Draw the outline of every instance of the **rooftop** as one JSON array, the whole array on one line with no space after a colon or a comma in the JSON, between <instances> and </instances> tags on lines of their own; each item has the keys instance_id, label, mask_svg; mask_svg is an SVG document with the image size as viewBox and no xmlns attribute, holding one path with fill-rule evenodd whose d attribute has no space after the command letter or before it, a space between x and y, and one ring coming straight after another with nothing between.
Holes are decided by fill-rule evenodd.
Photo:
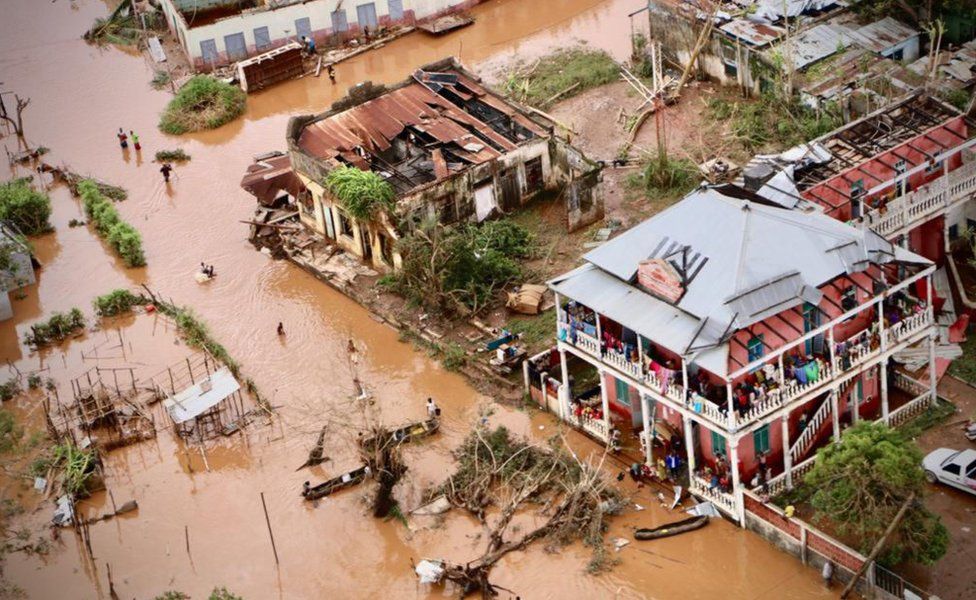
<instances>
[{"instance_id":1,"label":"rooftop","mask_svg":"<svg viewBox=\"0 0 976 600\"><path fill-rule=\"evenodd\" d=\"M374 171L394 186L401 195L432 181L443 179L473 166L487 162L516 149L521 142L548 135L546 128L523 113L521 109L490 92L451 59L416 70L411 78L391 88L361 84L352 90L349 97L333 105L333 110L309 119L297 133L297 147L312 158Z\"/></svg>"},{"instance_id":2,"label":"rooftop","mask_svg":"<svg viewBox=\"0 0 976 600\"><path fill-rule=\"evenodd\" d=\"M582 303L681 355L702 353L695 361L715 374L726 375L729 334L805 302L820 303L819 287L840 276L866 270L870 265L893 262L928 265L928 260L895 246L869 230L856 229L819 212L804 213L776 206L735 186L697 189L672 207L584 255L587 264L550 282L556 291ZM683 292L674 304L654 295L637 284L637 270L646 260L665 260L681 278Z\"/></svg>"},{"instance_id":3,"label":"rooftop","mask_svg":"<svg viewBox=\"0 0 976 600\"><path fill-rule=\"evenodd\" d=\"M830 158L821 162L811 162L797 166L795 183L801 192L838 175L851 168L864 164L882 153L893 149L915 138L925 135L927 131L954 118L961 117L959 113L947 105L926 95L914 95L879 110L815 140L816 144L830 152Z\"/></svg>"}]
</instances>

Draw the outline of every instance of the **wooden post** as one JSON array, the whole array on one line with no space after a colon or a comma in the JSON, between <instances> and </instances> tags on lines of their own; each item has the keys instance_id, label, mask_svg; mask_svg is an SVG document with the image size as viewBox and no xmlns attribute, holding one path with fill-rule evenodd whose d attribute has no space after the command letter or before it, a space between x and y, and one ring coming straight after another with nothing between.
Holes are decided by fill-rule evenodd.
<instances>
[{"instance_id":1,"label":"wooden post","mask_svg":"<svg viewBox=\"0 0 976 600\"><path fill-rule=\"evenodd\" d=\"M175 385L173 375L170 367L167 367L167 370L171 384L171 392L174 397L176 393L175 389Z\"/></svg>"},{"instance_id":2,"label":"wooden post","mask_svg":"<svg viewBox=\"0 0 976 600\"><path fill-rule=\"evenodd\" d=\"M279 565L279 558L277 552L269 517L263 490L260 494L261 499L267 526L274 554L276 565Z\"/></svg>"},{"instance_id":3,"label":"wooden post","mask_svg":"<svg viewBox=\"0 0 976 600\"><path fill-rule=\"evenodd\" d=\"M187 356L186 361L186 362L190 379L192 385L195 385L195 380L194 380L192 367L190 363L189 359Z\"/></svg>"},{"instance_id":4,"label":"wooden post","mask_svg":"<svg viewBox=\"0 0 976 600\"><path fill-rule=\"evenodd\" d=\"M189 537L188 530L188 525L185 525L185 539L186 551L189 559L192 564L192 557L190 549Z\"/></svg>"},{"instance_id":5,"label":"wooden post","mask_svg":"<svg viewBox=\"0 0 976 600\"><path fill-rule=\"evenodd\" d=\"M902 505L895 517L886 529L883 535L874 546L871 552L861 566L841 593L840 598L845 599L850 593L864 572L873 562L876 557L880 552L888 538L902 519L915 498L915 492L912 492Z\"/></svg>"}]
</instances>

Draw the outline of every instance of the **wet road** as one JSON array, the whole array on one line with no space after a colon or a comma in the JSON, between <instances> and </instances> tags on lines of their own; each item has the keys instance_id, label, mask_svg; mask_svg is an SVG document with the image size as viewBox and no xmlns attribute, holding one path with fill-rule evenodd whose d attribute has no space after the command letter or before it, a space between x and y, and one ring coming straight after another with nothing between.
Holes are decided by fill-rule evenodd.
<instances>
[{"instance_id":1,"label":"wet road","mask_svg":"<svg viewBox=\"0 0 976 600\"><path fill-rule=\"evenodd\" d=\"M495 0L475 9L476 25L437 39L414 34L338 66L338 86L314 77L290 82L250 97L246 116L217 130L176 139L156 131L157 116L170 96L150 89L151 67L136 52L88 46L79 37L95 17L107 13L106 3L89 0L45 2L6 0L0 29L0 79L5 89L33 99L24 121L30 141L53 148L47 160L128 188L130 197L118 210L142 232L149 267L126 270L87 228L68 228L68 220L83 217L80 205L62 186L52 189L54 233L33 241L44 267L26 299L15 301L15 318L0 325L0 354L23 371L45 368L62 383L93 365L90 355L98 347L111 356L111 335L99 332L48 353L30 355L17 341L29 325L52 311L78 306L88 311L91 298L114 288L146 284L195 309L282 415L274 426L254 429L246 446L241 440L223 442L207 450L210 473L166 431L157 440L114 452L106 462L115 500L139 499L138 514L91 526L96 569L89 569L71 535L46 558L8 555L4 573L34 598L107 598L106 563L122 597L149 598L169 588L200 597L219 584L248 598L425 597L410 569L410 559L440 555L462 560L480 555L479 525L456 513L439 524L411 518L410 526L367 518L360 492L346 492L312 507L298 500L298 489L308 473L296 473L323 422L333 423L325 453L333 459L311 474L317 480L356 466L345 443L359 417L351 402L352 370L344 350L350 338L364 351L356 371L373 391L383 419L391 424L422 416L424 398L434 395L446 412L445 426L437 442L410 449L404 495L411 501L443 478L450 450L489 401L370 318L364 310L296 268L255 252L245 239L253 201L237 185L253 154L284 147L284 128L290 114L321 111L350 85L364 79L382 82L400 81L419 65L455 53L476 69L494 69L516 57L527 61L577 38L626 58L630 23L626 15L642 5L641 0L546 0ZM588 551L574 546L555 556L536 548L509 556L494 570L493 581L528 598L650 597L827 598L815 574L753 535L720 521L692 535L625 548L615 571L597 578L584 574ZM128 349L122 363L165 364L185 354L159 319L145 315L122 323ZM648 508L617 520L610 536L629 536L632 525L652 526L675 519L642 491L636 500ZM493 419L521 432L545 437L557 427L549 417L495 407ZM152 158L155 150L180 146L194 157L165 187ZM140 155L119 150L113 133L120 127L137 131L145 148ZM260 504L264 491L282 563L275 567ZM191 276L201 261L215 264L218 278L200 287ZM39 527L51 514L48 503L27 519ZM84 508L90 515L104 510L108 499L98 496ZM17 408L26 420L38 414L26 400ZM572 435L578 449L597 452L596 445ZM274 331L281 320L288 335L281 341ZM12 151L17 141L7 136L1 140ZM26 504L38 503L25 492Z\"/></svg>"}]
</instances>

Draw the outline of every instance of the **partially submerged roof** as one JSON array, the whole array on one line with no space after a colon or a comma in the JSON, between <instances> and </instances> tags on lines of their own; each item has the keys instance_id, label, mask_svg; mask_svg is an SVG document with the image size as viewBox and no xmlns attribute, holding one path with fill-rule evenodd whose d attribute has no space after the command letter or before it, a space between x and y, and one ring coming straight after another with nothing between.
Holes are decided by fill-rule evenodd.
<instances>
[{"instance_id":1,"label":"partially submerged roof","mask_svg":"<svg viewBox=\"0 0 976 600\"><path fill-rule=\"evenodd\" d=\"M859 28L850 32L851 39L863 48L880 53L920 35L918 31L891 17L885 18Z\"/></svg>"},{"instance_id":2,"label":"partially submerged roof","mask_svg":"<svg viewBox=\"0 0 976 600\"><path fill-rule=\"evenodd\" d=\"M835 0L756 0L753 4L752 16L757 19L761 19L770 22L776 22L785 17L794 18L804 14L820 12L827 10L839 5L846 5L846 2Z\"/></svg>"},{"instance_id":3,"label":"partially submerged roof","mask_svg":"<svg viewBox=\"0 0 976 600\"><path fill-rule=\"evenodd\" d=\"M333 160L380 174L402 194L422 184L491 160L516 149L521 142L548 134L544 127L521 113L519 108L490 92L456 63L444 61L415 71L411 79L353 106L348 105L355 100L356 89L342 107L319 116L307 122L296 135L297 147L309 156L326 161ZM438 148L446 163L446 169L436 169L431 153Z\"/></svg>"},{"instance_id":4,"label":"partially submerged roof","mask_svg":"<svg viewBox=\"0 0 976 600\"><path fill-rule=\"evenodd\" d=\"M871 231L857 229L818 212L804 213L770 205L737 188L699 188L675 205L584 255L587 265L549 282L556 291L579 301L683 356L725 345L730 333L805 302L818 303L821 297L819 287L842 275L863 271L871 264L883 264L896 260L903 263L930 264L926 259L895 246ZM654 258L667 260L683 280L683 294L673 306L649 293L635 283L640 264ZM694 360L714 373L725 375L727 366L722 359L727 349L717 355L706 353Z\"/></svg>"},{"instance_id":5,"label":"partially submerged roof","mask_svg":"<svg viewBox=\"0 0 976 600\"><path fill-rule=\"evenodd\" d=\"M240 385L226 367L216 371L208 378L199 382L164 400L163 405L176 425L193 419L209 410L240 389Z\"/></svg>"}]
</instances>

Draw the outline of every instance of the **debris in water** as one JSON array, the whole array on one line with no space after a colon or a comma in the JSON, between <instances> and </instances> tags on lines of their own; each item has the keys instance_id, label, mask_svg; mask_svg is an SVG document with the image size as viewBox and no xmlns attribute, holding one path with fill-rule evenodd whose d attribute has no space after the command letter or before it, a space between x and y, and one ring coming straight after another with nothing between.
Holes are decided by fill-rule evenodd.
<instances>
[{"instance_id":1,"label":"debris in water","mask_svg":"<svg viewBox=\"0 0 976 600\"><path fill-rule=\"evenodd\" d=\"M421 583L428 584L440 582L445 570L443 561L438 561L427 559L422 559L415 567L415 571L419 578Z\"/></svg>"},{"instance_id":2,"label":"debris in water","mask_svg":"<svg viewBox=\"0 0 976 600\"><path fill-rule=\"evenodd\" d=\"M614 546L616 552L618 552L624 547L629 544L629 541L623 538L614 538L613 542Z\"/></svg>"}]
</instances>

